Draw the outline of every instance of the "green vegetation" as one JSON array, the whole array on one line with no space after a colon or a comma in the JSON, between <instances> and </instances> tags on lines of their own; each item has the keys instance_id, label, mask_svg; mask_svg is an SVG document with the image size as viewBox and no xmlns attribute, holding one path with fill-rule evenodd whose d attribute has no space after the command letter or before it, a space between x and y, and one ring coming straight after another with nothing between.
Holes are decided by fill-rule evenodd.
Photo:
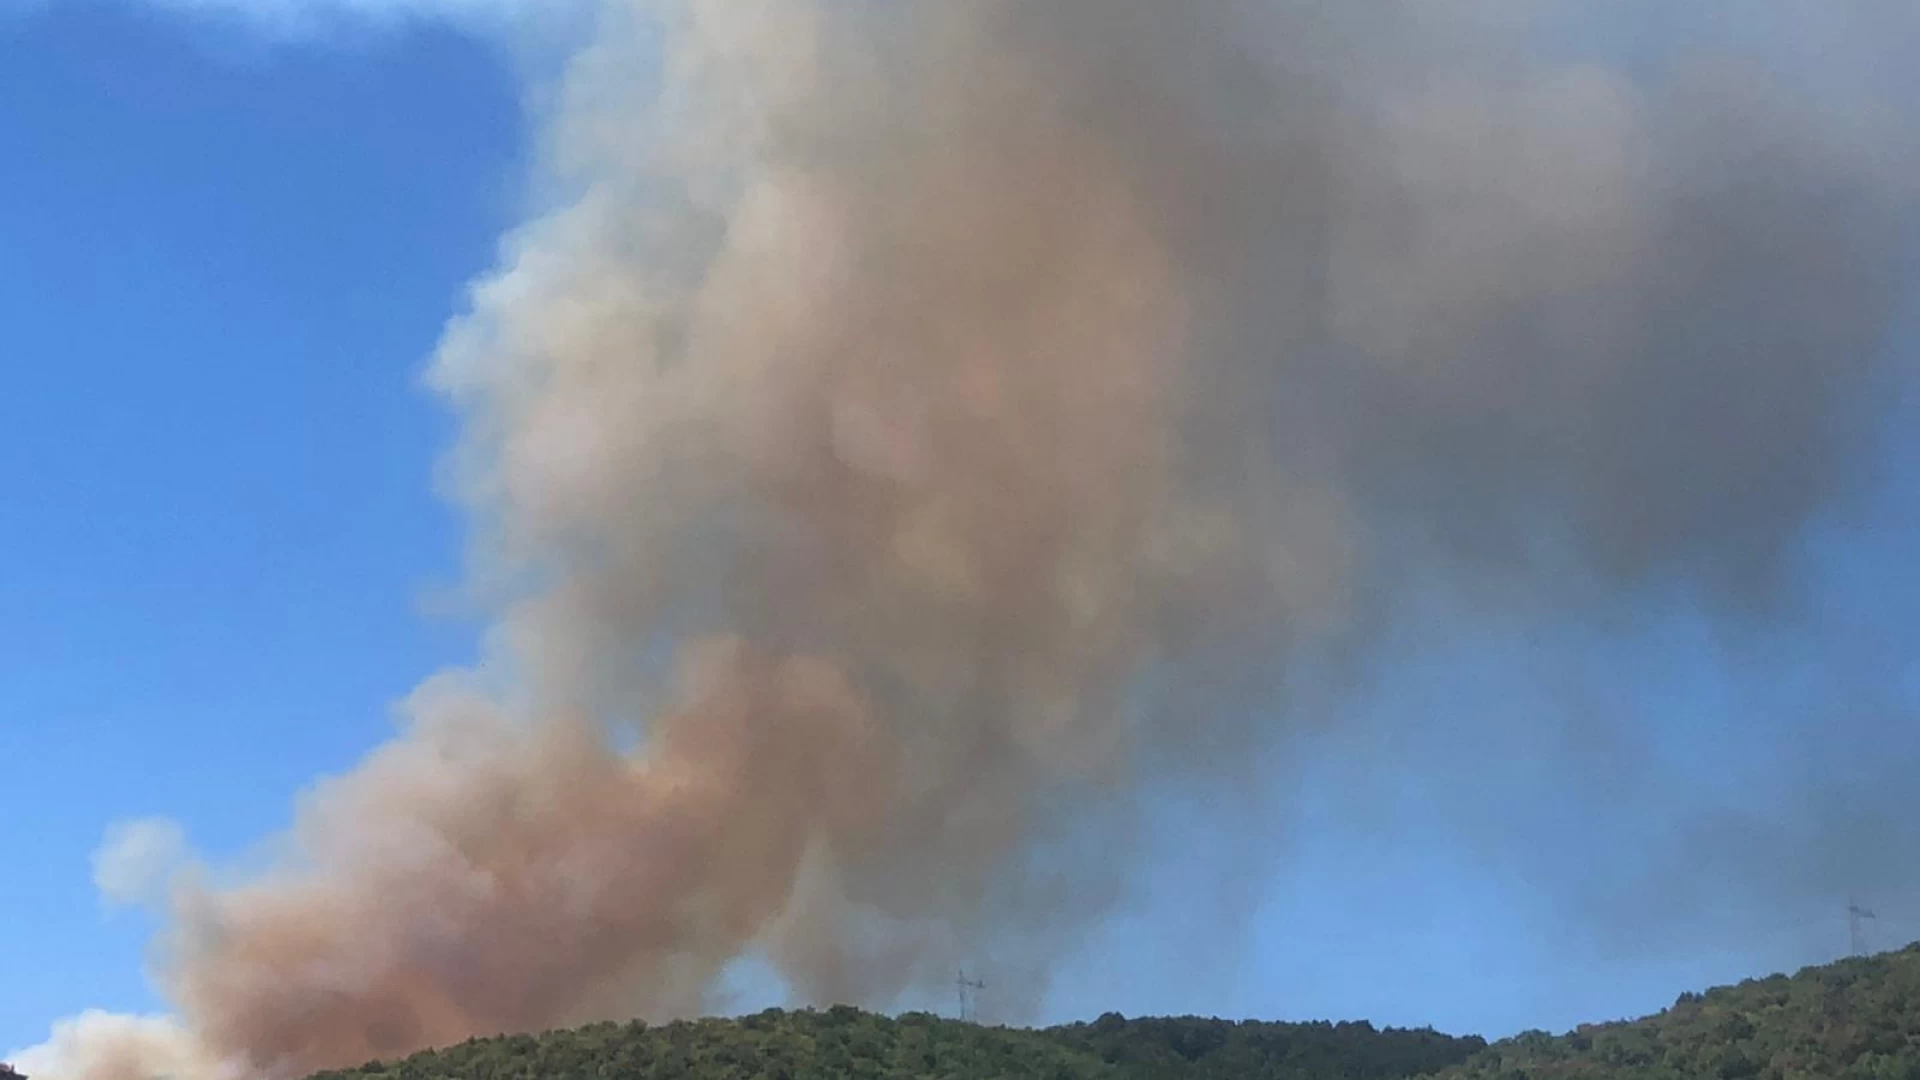
<instances>
[{"instance_id":1,"label":"green vegetation","mask_svg":"<svg viewBox=\"0 0 1920 1080\"><path fill-rule=\"evenodd\" d=\"M1375 1029L1369 1022L1293 1024L1189 1018L1126 1019L1110 1013L1095 1022L1043 1030L1039 1035L1098 1060L1107 1070L1086 1075L1142 1080L1394 1080L1429 1074L1463 1060L1487 1045L1478 1037L1458 1038L1427 1030Z\"/></svg>"},{"instance_id":2,"label":"green vegetation","mask_svg":"<svg viewBox=\"0 0 1920 1080\"><path fill-rule=\"evenodd\" d=\"M1562 1037L1531 1033L1493 1044L1422 1030L1377 1030L1368 1024L1230 1022L1192 1018L1128 1019L1110 1014L1090 1023L1038 1030L981 1027L919 1013L891 1019L842 1007L819 1011L769 1011L739 1019L684 1022L661 1026L602 1024L571 1031L478 1040L397 1062L323 1074L313 1080L1395 1080L1428 1077L1434 1080L1920 1080L1920 945L1901 952L1780 975L1680 998L1672 1008L1642 1020L1584 1027Z\"/></svg>"},{"instance_id":3,"label":"green vegetation","mask_svg":"<svg viewBox=\"0 0 1920 1080\"><path fill-rule=\"evenodd\" d=\"M1486 1045L1480 1039L1456 1039L1426 1031L1376 1031L1370 1024L1291 1024L1184 1019L1127 1020L1110 1014L1095 1022L1039 1031L983 1027L916 1013L894 1019L839 1007L822 1012L773 1010L735 1020L705 1020L660 1026L603 1024L572 1031L479 1040L391 1065L324 1074L314 1080L821 1080L1319 1080L1399 1080L1460 1062Z\"/></svg>"},{"instance_id":4,"label":"green vegetation","mask_svg":"<svg viewBox=\"0 0 1920 1080\"><path fill-rule=\"evenodd\" d=\"M1806 969L1794 976L1776 975L1698 994L1685 994L1660 1014L1637 1021L1587 1026L1557 1039L1535 1031L1495 1045L1462 1068L1444 1073L1445 1080L1830 1080L1920 1080L1920 944L1897 953Z\"/></svg>"}]
</instances>

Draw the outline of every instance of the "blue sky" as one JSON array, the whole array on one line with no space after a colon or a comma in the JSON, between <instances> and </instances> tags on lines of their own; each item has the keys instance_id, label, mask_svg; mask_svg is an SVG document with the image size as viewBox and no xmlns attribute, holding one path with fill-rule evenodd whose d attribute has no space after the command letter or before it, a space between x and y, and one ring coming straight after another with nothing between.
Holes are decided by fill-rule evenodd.
<instances>
[{"instance_id":1,"label":"blue sky","mask_svg":"<svg viewBox=\"0 0 1920 1080\"><path fill-rule=\"evenodd\" d=\"M472 40L436 28L347 44L267 46L236 31L143 12L64 4L0 24L0 458L11 465L0 521L0 758L11 775L0 795L0 854L15 884L0 896L0 968L32 977L0 979L0 1044L37 1042L51 1019L89 1005L142 1008L151 1003L139 970L146 927L134 916L106 917L91 888L89 858L109 820L156 813L176 815L212 853L237 851L288 819L293 794L320 772L344 768L391 729L386 706L439 664L471 654L471 629L437 616L426 601L458 572L458 524L431 492L431 468L449 433L448 419L415 380L446 319L514 216L522 135L516 87L496 56Z\"/></svg>"},{"instance_id":2,"label":"blue sky","mask_svg":"<svg viewBox=\"0 0 1920 1080\"><path fill-rule=\"evenodd\" d=\"M346 768L391 730L387 706L431 670L472 655L475 629L429 603L459 573L460 523L432 491L432 469L452 427L416 379L445 322L517 216L527 137L512 68L487 42L432 24L349 39L270 44L233 26L114 5L55 3L0 19L0 459L10 466L0 508L0 859L0 1048L37 1043L53 1019L87 1008L158 1008L140 970L152 925L103 908L92 887L89 857L112 821L154 814L176 817L209 855L234 856L287 822L293 797L317 775ZM1117 916L1063 974L1054 1014L1173 1011L1284 1017L1354 1017L1495 1033L1654 1010L1688 987L1832 957L1846 944L1842 897L1855 888L1881 898L1880 945L1920 935L1914 827L1885 820L1917 803L1849 805L1850 776L1920 761L1920 679L1909 653L1920 591L1905 563L1920 530L1912 445L1888 446L1889 473L1866 526L1813 537L1819 587L1812 619L1764 641L1722 644L1675 597L1649 596L1626 635L1604 635L1576 623L1495 629L1444 654L1399 654L1352 724L1314 748L1269 820L1228 836L1174 807L1161 820L1170 842L1137 904ZM1805 885L1737 852L1784 810L1747 794L1776 786L1833 798L1838 832L1864 845ZM1727 820L1743 821L1695 874L1673 869L1650 891L1617 878L1636 849ZM1570 698L1632 717L1633 746L1594 746L1533 720ZM1465 747L1494 735L1540 741L1536 757L1569 765L1552 776L1513 776ZM1254 867L1212 893L1194 886L1223 864ZM1245 917L1243 936L1213 933L1223 910ZM1380 745L1415 712L1424 736Z\"/></svg>"}]
</instances>

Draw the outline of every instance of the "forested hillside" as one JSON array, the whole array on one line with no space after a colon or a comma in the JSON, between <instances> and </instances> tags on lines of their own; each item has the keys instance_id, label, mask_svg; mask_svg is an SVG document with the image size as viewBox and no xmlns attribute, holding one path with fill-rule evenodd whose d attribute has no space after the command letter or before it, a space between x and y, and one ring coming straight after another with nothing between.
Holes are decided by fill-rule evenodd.
<instances>
[{"instance_id":1,"label":"forested hillside","mask_svg":"<svg viewBox=\"0 0 1920 1080\"><path fill-rule=\"evenodd\" d=\"M1794 976L1776 975L1698 994L1685 994L1660 1014L1636 1021L1588 1026L1559 1038L1536 1032L1496 1044L1463 1068L1444 1074L1447 1080L1853 1080L1920 1080L1920 948L1920 944L1900 952L1807 969Z\"/></svg>"},{"instance_id":2,"label":"forested hillside","mask_svg":"<svg viewBox=\"0 0 1920 1080\"><path fill-rule=\"evenodd\" d=\"M1128 1020L1109 1015L1093 1023L1038 1031L977 1026L917 1013L896 1019L836 1007L823 1012L774 1010L735 1020L707 1020L658 1026L605 1024L567 1032L480 1040L392 1065L325 1074L315 1080L885 1080L1209 1080L1216 1077L1255 1080L1400 1080L1462 1061L1486 1045L1480 1039L1456 1039L1426 1031L1376 1031L1370 1024L1289 1024L1188 1019Z\"/></svg>"},{"instance_id":3,"label":"forested hillside","mask_svg":"<svg viewBox=\"0 0 1920 1080\"><path fill-rule=\"evenodd\" d=\"M1112 1014L1092 1022L1038 1030L985 1027L919 1014L890 1018L843 1007L820 1011L770 1011L738 1019L685 1022L659 1026L603 1024L566 1032L477 1040L396 1063L323 1074L313 1080L1270 1080L1825 1080L1920 1080L1920 945L1903 951L1681 996L1673 1007L1638 1021L1589 1026L1560 1037L1535 1032L1494 1044L1422 1030L1378 1030L1368 1024L1234 1022L1191 1018L1126 1019Z\"/></svg>"}]
</instances>

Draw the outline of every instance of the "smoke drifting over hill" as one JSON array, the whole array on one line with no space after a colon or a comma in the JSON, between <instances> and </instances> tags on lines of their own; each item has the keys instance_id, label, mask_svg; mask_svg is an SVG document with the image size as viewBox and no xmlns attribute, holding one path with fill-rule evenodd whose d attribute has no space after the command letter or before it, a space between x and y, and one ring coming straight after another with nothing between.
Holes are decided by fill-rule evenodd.
<instances>
[{"instance_id":1,"label":"smoke drifting over hill","mask_svg":"<svg viewBox=\"0 0 1920 1080\"><path fill-rule=\"evenodd\" d=\"M394 740L304 798L281 865L237 886L175 873L160 973L176 1023L84 1018L24 1064L41 1080L240 1074L283 1077L492 1032L699 1010L725 964L763 954L803 1000L885 1004L984 952L1030 965L1030 992L1124 879L1139 800L1164 784L1210 783L1289 733L1278 675L1301 658L1364 645L1422 576L1490 574L1537 597L1681 582L1726 619L1753 619L1790 600L1801 530L1864 484L1887 382L1906 377L1881 357L1911 251L1910 116L1808 88L1792 69L1679 50L1634 76L1568 55L1546 4L1524 19L1506 5L1126 0L606 0L563 82L548 137L556 209L516 233L433 362L432 378L466 423L452 474L476 524L478 577L501 614L486 665L426 681ZM1890 38L1866 17L1842 42L1870 62Z\"/></svg>"}]
</instances>

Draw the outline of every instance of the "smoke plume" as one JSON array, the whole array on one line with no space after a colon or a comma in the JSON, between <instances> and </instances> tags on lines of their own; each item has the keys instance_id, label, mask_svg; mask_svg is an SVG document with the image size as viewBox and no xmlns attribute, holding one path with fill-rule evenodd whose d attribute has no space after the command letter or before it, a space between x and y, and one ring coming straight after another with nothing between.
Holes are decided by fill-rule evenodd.
<instances>
[{"instance_id":1,"label":"smoke plume","mask_svg":"<svg viewBox=\"0 0 1920 1080\"><path fill-rule=\"evenodd\" d=\"M1225 782L1305 720L1284 707L1287 669L1364 649L1424 578L1485 583L1487 596L1573 604L1677 585L1729 620L1791 609L1802 530L1861 490L1894 367L1882 352L1911 251L1910 121L1867 84L1817 87L1781 60L1655 48L1629 65L1582 54L1549 5L1122 0L605 0L557 92L544 144L555 207L515 233L432 362L431 378L466 424L450 483L475 520L475 580L500 613L484 664L425 682L393 741L305 796L277 866L238 885L176 877L158 969L177 1027L94 1018L24 1063L43 1080L140 1080L163 1072L288 1077L487 1033L698 1011L732 959L764 956L803 1002L893 1003L983 953L1026 964L1033 1006L1049 966L1123 886L1144 797ZM1899 26L1863 24L1821 39L1867 74ZM1764 3L1750 15L1818 19L1797 4Z\"/></svg>"}]
</instances>

